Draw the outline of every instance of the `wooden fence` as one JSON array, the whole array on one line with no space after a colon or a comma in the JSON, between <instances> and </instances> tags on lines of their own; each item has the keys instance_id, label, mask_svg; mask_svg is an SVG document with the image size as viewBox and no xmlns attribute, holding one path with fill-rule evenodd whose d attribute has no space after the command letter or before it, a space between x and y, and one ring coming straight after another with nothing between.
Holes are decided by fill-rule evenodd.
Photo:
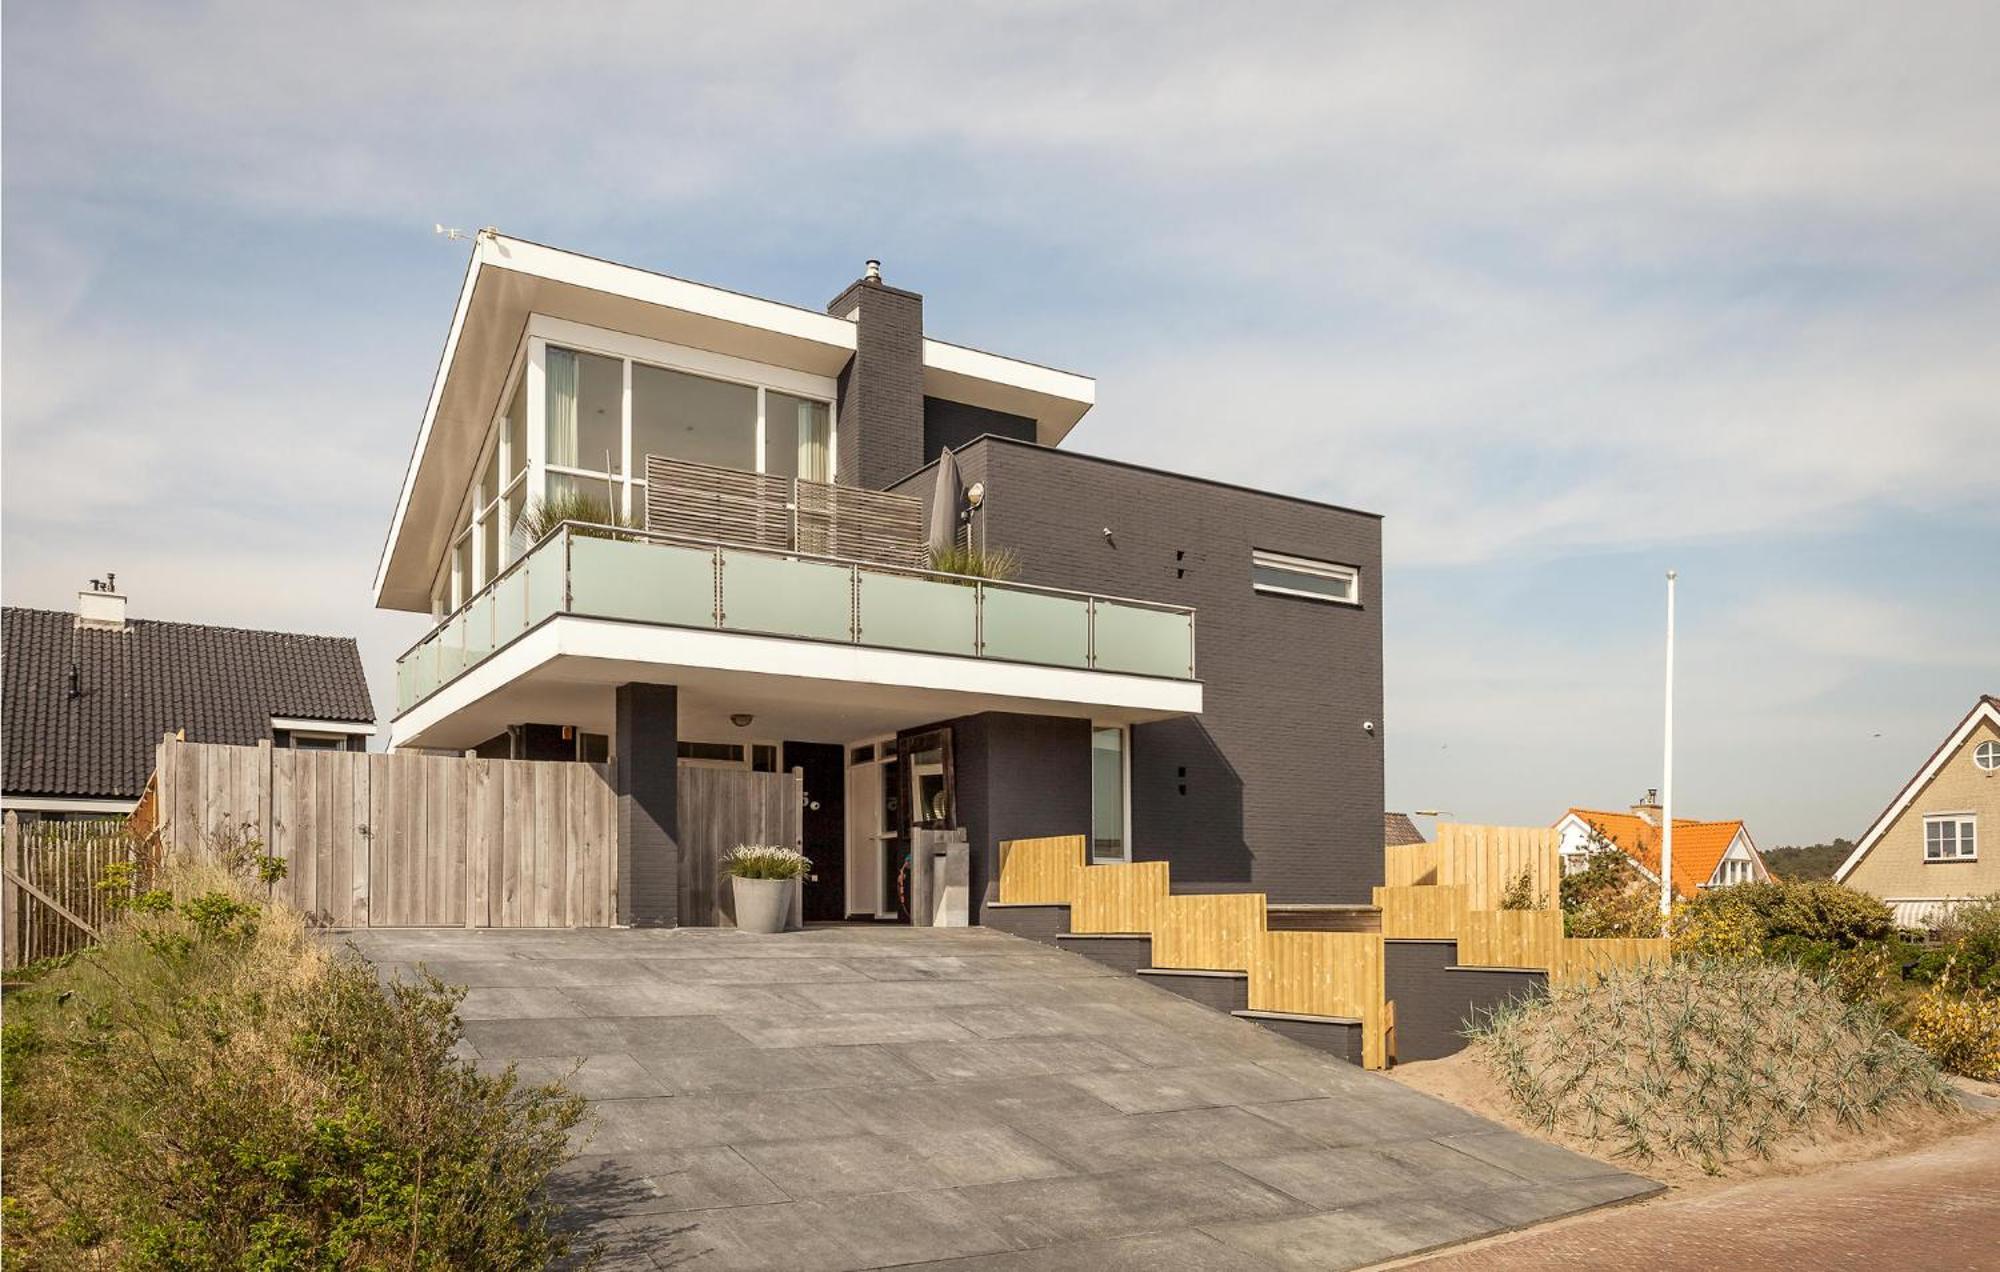
<instances>
[{"instance_id":1,"label":"wooden fence","mask_svg":"<svg viewBox=\"0 0 2000 1272\"><path fill-rule=\"evenodd\" d=\"M1074 872L1088 865L1088 841L1084 835L1002 841L1000 845L999 899L1002 904L1068 904L1072 894Z\"/></svg>"},{"instance_id":2,"label":"wooden fence","mask_svg":"<svg viewBox=\"0 0 2000 1272\"><path fill-rule=\"evenodd\" d=\"M683 925L733 926L733 892L722 884L721 858L729 849L745 843L773 844L803 849L803 774L799 769L789 773L761 773L744 770L683 766L678 770L678 841L682 852L679 917Z\"/></svg>"},{"instance_id":3,"label":"wooden fence","mask_svg":"<svg viewBox=\"0 0 2000 1272\"><path fill-rule=\"evenodd\" d=\"M214 854L255 839L288 867L273 895L323 923L335 926L608 926L617 915L613 801L605 765L464 758L402 753L352 753L188 743L167 739L160 746L157 773L162 844L172 852Z\"/></svg>"},{"instance_id":4,"label":"wooden fence","mask_svg":"<svg viewBox=\"0 0 2000 1272\"><path fill-rule=\"evenodd\" d=\"M1553 829L1440 823L1434 843L1389 846L1385 851L1385 886L1398 887L1437 885L1466 887L1471 908L1498 910L1507 887L1526 872L1534 899L1545 905L1558 904L1562 871L1557 833Z\"/></svg>"},{"instance_id":5,"label":"wooden fence","mask_svg":"<svg viewBox=\"0 0 2000 1272\"><path fill-rule=\"evenodd\" d=\"M1257 954L1249 971L1249 1010L1358 1019L1362 1023L1363 1068L1385 1068L1389 1048L1387 1032L1391 1009L1385 998L1384 939L1375 933L1301 932L1265 932L1258 940Z\"/></svg>"},{"instance_id":6,"label":"wooden fence","mask_svg":"<svg viewBox=\"0 0 2000 1272\"><path fill-rule=\"evenodd\" d=\"M1267 898L1263 893L1170 894L1170 868L1166 861L1087 865L1083 836L1001 842L999 901L1003 904L1069 905L1071 933L1103 935L1150 935L1152 965L1163 968L1245 972L1251 1010L1355 1019L1363 1023L1363 1064L1374 1069L1386 1065L1393 1009L1384 996L1383 938L1378 932L1269 932Z\"/></svg>"},{"instance_id":7,"label":"wooden fence","mask_svg":"<svg viewBox=\"0 0 2000 1272\"><path fill-rule=\"evenodd\" d=\"M10 811L4 816L4 872L0 872L0 893L4 893L4 915L0 915L0 959L7 968L73 952L90 944L111 916L107 894L99 886L109 865L134 862L136 843L127 833L123 819L76 821L21 821Z\"/></svg>"},{"instance_id":8,"label":"wooden fence","mask_svg":"<svg viewBox=\"0 0 2000 1272\"><path fill-rule=\"evenodd\" d=\"M1555 831L1539 828L1443 824L1436 843L1388 847L1385 857L1386 885L1373 890L1387 939L1451 939L1458 942L1457 961L1464 966L1540 969L1555 983L1587 974L1593 969L1663 960L1671 955L1668 941L1657 939L1583 941L1564 936L1560 894L1562 868ZM1524 873L1529 877L1534 908L1506 910L1499 907L1506 888Z\"/></svg>"}]
</instances>

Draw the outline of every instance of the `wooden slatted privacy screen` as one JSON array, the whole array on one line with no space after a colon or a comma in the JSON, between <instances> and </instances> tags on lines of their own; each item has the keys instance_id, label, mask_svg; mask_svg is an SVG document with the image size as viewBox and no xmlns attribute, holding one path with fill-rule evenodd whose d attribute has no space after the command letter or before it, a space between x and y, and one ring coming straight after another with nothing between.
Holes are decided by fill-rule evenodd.
<instances>
[{"instance_id":1,"label":"wooden slatted privacy screen","mask_svg":"<svg viewBox=\"0 0 2000 1272\"><path fill-rule=\"evenodd\" d=\"M1071 901L1075 872L1088 864L1086 836L1077 835L1013 840L1000 842L999 901L1003 904L1067 904Z\"/></svg>"},{"instance_id":2,"label":"wooden slatted privacy screen","mask_svg":"<svg viewBox=\"0 0 2000 1272\"><path fill-rule=\"evenodd\" d=\"M1438 843L1433 842L1386 846L1385 851L1385 887L1401 887L1436 885L1440 883L1441 856Z\"/></svg>"},{"instance_id":3,"label":"wooden slatted privacy screen","mask_svg":"<svg viewBox=\"0 0 2000 1272\"><path fill-rule=\"evenodd\" d=\"M1076 874L1071 906L1070 931L1080 934L1153 934L1169 887L1169 864L1163 861L1100 865L1084 868Z\"/></svg>"},{"instance_id":4,"label":"wooden slatted privacy screen","mask_svg":"<svg viewBox=\"0 0 2000 1272\"><path fill-rule=\"evenodd\" d=\"M1249 1006L1250 1010L1359 1019L1363 1029L1363 1067L1383 1068L1387 1059L1386 1027L1390 1012L1385 997L1383 938L1372 933L1304 932L1266 932L1260 937L1257 953L1249 970Z\"/></svg>"},{"instance_id":5,"label":"wooden slatted privacy screen","mask_svg":"<svg viewBox=\"0 0 2000 1272\"><path fill-rule=\"evenodd\" d=\"M273 895L321 921L338 926L609 926L616 916L614 805L606 766L557 762L470 759L402 753L342 753L188 743L167 739L160 748L156 775L163 846L197 854L228 840L261 839L268 854L285 859L288 873Z\"/></svg>"},{"instance_id":6,"label":"wooden slatted privacy screen","mask_svg":"<svg viewBox=\"0 0 2000 1272\"><path fill-rule=\"evenodd\" d=\"M1563 914L1560 910L1469 910L1462 916L1458 943L1459 964L1469 966L1554 970L1562 964Z\"/></svg>"},{"instance_id":7,"label":"wooden slatted privacy screen","mask_svg":"<svg viewBox=\"0 0 2000 1272\"><path fill-rule=\"evenodd\" d=\"M1372 890L1374 903L1381 910L1381 934L1390 939L1455 939L1459 934L1460 918L1467 908L1465 886L1422 885L1417 886L1378 887Z\"/></svg>"},{"instance_id":8,"label":"wooden slatted privacy screen","mask_svg":"<svg viewBox=\"0 0 2000 1272\"><path fill-rule=\"evenodd\" d=\"M735 543L921 569L928 560L921 501L913 497L648 455L646 461L645 525L648 530L712 542Z\"/></svg>"},{"instance_id":9,"label":"wooden slatted privacy screen","mask_svg":"<svg viewBox=\"0 0 2000 1272\"><path fill-rule=\"evenodd\" d=\"M1565 938L1561 945L1560 966L1551 969L1551 981L1568 982L1586 979L1595 972L1620 967L1638 966L1645 963L1663 963L1671 959L1671 942L1663 938Z\"/></svg>"},{"instance_id":10,"label":"wooden slatted privacy screen","mask_svg":"<svg viewBox=\"0 0 2000 1272\"><path fill-rule=\"evenodd\" d=\"M1544 907L1559 906L1562 873L1558 834L1553 828L1488 826L1444 823L1437 826L1437 885L1465 885L1472 909L1499 909L1507 886L1525 872L1535 899Z\"/></svg>"},{"instance_id":11,"label":"wooden slatted privacy screen","mask_svg":"<svg viewBox=\"0 0 2000 1272\"><path fill-rule=\"evenodd\" d=\"M1152 963L1155 967L1179 969L1249 971L1256 958L1260 941L1266 932L1267 898L1263 893L1169 895L1160 903L1153 931Z\"/></svg>"},{"instance_id":12,"label":"wooden slatted privacy screen","mask_svg":"<svg viewBox=\"0 0 2000 1272\"><path fill-rule=\"evenodd\" d=\"M803 772L762 773L745 770L684 766L678 770L678 840L682 854L679 902L680 923L689 926L733 926L733 894L722 876L721 857L737 845L755 843L802 849Z\"/></svg>"}]
</instances>

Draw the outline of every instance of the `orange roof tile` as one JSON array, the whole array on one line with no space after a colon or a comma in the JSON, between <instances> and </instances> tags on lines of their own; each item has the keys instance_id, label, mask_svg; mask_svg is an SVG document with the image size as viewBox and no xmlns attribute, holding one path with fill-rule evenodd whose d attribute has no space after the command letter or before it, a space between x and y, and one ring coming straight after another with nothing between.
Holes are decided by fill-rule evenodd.
<instances>
[{"instance_id":1,"label":"orange roof tile","mask_svg":"<svg viewBox=\"0 0 2000 1272\"><path fill-rule=\"evenodd\" d=\"M1742 820L1709 821L1675 818L1673 881L1675 893L1692 898L1702 884L1707 883L1743 826ZM1657 877L1660 857L1659 829L1631 812L1612 812L1572 807L1565 816L1574 815L1599 829L1612 842ZM1765 873L1760 862L1755 865L1761 878Z\"/></svg>"}]
</instances>

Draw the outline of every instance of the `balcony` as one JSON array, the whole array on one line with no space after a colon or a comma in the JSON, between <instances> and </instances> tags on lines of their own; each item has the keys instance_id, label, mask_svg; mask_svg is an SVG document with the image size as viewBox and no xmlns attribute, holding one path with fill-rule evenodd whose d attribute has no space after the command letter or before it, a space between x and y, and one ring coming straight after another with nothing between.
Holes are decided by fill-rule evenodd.
<instances>
[{"instance_id":1,"label":"balcony","mask_svg":"<svg viewBox=\"0 0 2000 1272\"><path fill-rule=\"evenodd\" d=\"M667 533L567 523L557 528L406 652L396 664L399 717L553 618L560 616L1060 669L1192 682L1195 677L1194 612L1188 608L933 572L914 567L817 555L788 548L720 543Z\"/></svg>"}]
</instances>

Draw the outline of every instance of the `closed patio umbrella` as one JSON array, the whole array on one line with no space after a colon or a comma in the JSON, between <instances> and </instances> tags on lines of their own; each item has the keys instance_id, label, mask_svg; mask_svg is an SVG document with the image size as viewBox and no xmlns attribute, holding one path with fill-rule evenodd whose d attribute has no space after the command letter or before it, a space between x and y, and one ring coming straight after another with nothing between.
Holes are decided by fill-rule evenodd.
<instances>
[{"instance_id":1,"label":"closed patio umbrella","mask_svg":"<svg viewBox=\"0 0 2000 1272\"><path fill-rule=\"evenodd\" d=\"M955 546L958 515L965 494L958 465L950 448L941 451L938 461L936 479L928 514L927 541L933 558Z\"/></svg>"}]
</instances>

